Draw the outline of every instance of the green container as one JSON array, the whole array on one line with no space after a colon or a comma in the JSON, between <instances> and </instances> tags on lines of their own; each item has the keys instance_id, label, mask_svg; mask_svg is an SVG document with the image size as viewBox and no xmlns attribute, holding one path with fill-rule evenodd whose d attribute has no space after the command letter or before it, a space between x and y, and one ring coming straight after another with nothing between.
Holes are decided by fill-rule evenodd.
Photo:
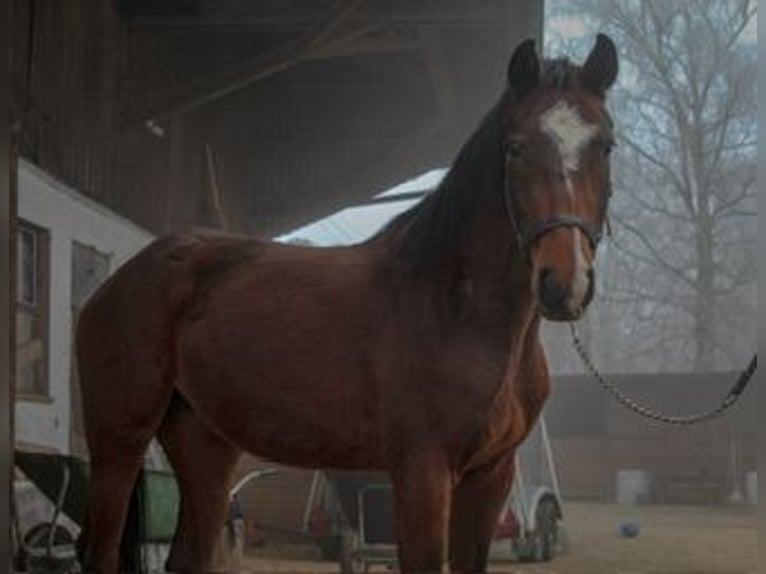
<instances>
[{"instance_id":1,"label":"green container","mask_svg":"<svg viewBox=\"0 0 766 574\"><path fill-rule=\"evenodd\" d=\"M180 496L176 479L171 473L151 470L144 473L142 505L143 515L143 541L148 542L171 542L176 528L178 517Z\"/></svg>"},{"instance_id":2,"label":"green container","mask_svg":"<svg viewBox=\"0 0 766 574\"><path fill-rule=\"evenodd\" d=\"M64 500L62 511L81 528L84 523L89 477L89 467L87 462L74 456L31 452L17 450L14 454L15 458L14 462L35 485L54 504L61 489L65 465L70 471L70 484ZM138 490L141 512L141 520L140 537L143 542L171 542L175 530L178 516L180 497L177 482L173 473L153 470L145 470Z\"/></svg>"}]
</instances>

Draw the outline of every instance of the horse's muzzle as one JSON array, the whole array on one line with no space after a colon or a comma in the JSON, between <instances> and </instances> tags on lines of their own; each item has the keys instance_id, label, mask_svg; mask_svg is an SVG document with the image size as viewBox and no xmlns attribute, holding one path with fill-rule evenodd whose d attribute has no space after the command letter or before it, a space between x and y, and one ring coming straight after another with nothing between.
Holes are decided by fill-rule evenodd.
<instances>
[{"instance_id":1,"label":"horse's muzzle","mask_svg":"<svg viewBox=\"0 0 766 574\"><path fill-rule=\"evenodd\" d=\"M584 293L578 295L572 288L564 285L557 279L556 274L552 269L544 268L539 275L537 287L539 306L542 314L546 319L554 321L567 321L579 319L592 299L594 279L592 270L588 270L587 275L588 284Z\"/></svg>"}]
</instances>

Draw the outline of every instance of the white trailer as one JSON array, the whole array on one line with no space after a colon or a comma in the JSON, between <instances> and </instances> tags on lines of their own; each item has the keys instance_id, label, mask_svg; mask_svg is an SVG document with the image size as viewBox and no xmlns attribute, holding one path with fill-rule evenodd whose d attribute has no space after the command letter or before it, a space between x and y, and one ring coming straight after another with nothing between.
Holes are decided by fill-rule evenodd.
<instances>
[{"instance_id":1,"label":"white trailer","mask_svg":"<svg viewBox=\"0 0 766 574\"><path fill-rule=\"evenodd\" d=\"M306 530L321 544L325 558L339 560L342 573L354 574L365 572L374 564L394 565L396 561L392 487L386 474L327 471L316 476L306 511ZM539 423L527 439L517 455L514 485L498 521L495 537L490 552L490 560L549 561L563 549L563 510L554 460L544 419L542 416Z\"/></svg>"}]
</instances>

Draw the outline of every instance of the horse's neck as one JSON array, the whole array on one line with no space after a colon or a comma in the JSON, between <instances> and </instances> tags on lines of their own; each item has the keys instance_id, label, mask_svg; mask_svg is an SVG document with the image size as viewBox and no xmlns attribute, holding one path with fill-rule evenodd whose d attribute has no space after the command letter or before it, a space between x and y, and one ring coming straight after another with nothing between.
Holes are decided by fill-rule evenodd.
<instances>
[{"instance_id":1,"label":"horse's neck","mask_svg":"<svg viewBox=\"0 0 766 574\"><path fill-rule=\"evenodd\" d=\"M535 307L532 291L531 270L526 258L517 251L515 244L510 222L502 205L492 206L491 202L472 213L463 229L464 237L457 257L462 277L473 285L474 296L479 298L478 304L482 306L504 308L513 321L526 324L530 321Z\"/></svg>"},{"instance_id":2,"label":"horse's neck","mask_svg":"<svg viewBox=\"0 0 766 574\"><path fill-rule=\"evenodd\" d=\"M516 252L511 225L503 204L501 192L496 189L460 190L474 196L474 201L466 202L460 225L447 228L453 233L445 236L443 222L425 212L421 219L415 218L409 224L393 229L385 239L387 253L401 264L394 266L408 283L413 281L422 285L426 290L416 290L412 293L426 292L429 301L447 301L450 306L458 308L462 318L469 321L528 324L533 312L530 271L526 259ZM443 236L443 241L428 244L430 252L415 250L416 257L423 259L408 260L413 250L407 251L406 242L414 240L409 233L418 233L417 241L436 236ZM434 204L425 208L437 210L444 208ZM413 230L418 225L426 227Z\"/></svg>"},{"instance_id":3,"label":"horse's neck","mask_svg":"<svg viewBox=\"0 0 766 574\"><path fill-rule=\"evenodd\" d=\"M479 305L503 307L514 314L527 316L532 306L530 270L525 258L517 252L513 230L503 196L504 163L500 111L505 107L502 99L461 150L452 168L436 192L419 206L393 221L379 237L392 247L390 251L402 273L415 278L431 288L444 291L450 297L463 288L466 297L480 297Z\"/></svg>"}]
</instances>

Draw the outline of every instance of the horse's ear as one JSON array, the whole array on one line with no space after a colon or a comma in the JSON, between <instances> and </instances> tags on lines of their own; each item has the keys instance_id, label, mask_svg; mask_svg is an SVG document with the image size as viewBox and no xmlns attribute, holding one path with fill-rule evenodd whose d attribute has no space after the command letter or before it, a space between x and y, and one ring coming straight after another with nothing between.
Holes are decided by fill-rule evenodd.
<instances>
[{"instance_id":1,"label":"horse's ear","mask_svg":"<svg viewBox=\"0 0 766 574\"><path fill-rule=\"evenodd\" d=\"M608 89L613 85L617 77L618 69L618 59L616 47L611 39L607 36L603 34L598 34L595 45L582 67L581 76L583 86L598 95L603 97Z\"/></svg>"},{"instance_id":2,"label":"horse's ear","mask_svg":"<svg viewBox=\"0 0 766 574\"><path fill-rule=\"evenodd\" d=\"M534 39L527 39L518 46L511 57L508 67L508 84L515 94L520 95L527 92L538 85L540 73L540 66L538 57L536 51Z\"/></svg>"}]
</instances>

